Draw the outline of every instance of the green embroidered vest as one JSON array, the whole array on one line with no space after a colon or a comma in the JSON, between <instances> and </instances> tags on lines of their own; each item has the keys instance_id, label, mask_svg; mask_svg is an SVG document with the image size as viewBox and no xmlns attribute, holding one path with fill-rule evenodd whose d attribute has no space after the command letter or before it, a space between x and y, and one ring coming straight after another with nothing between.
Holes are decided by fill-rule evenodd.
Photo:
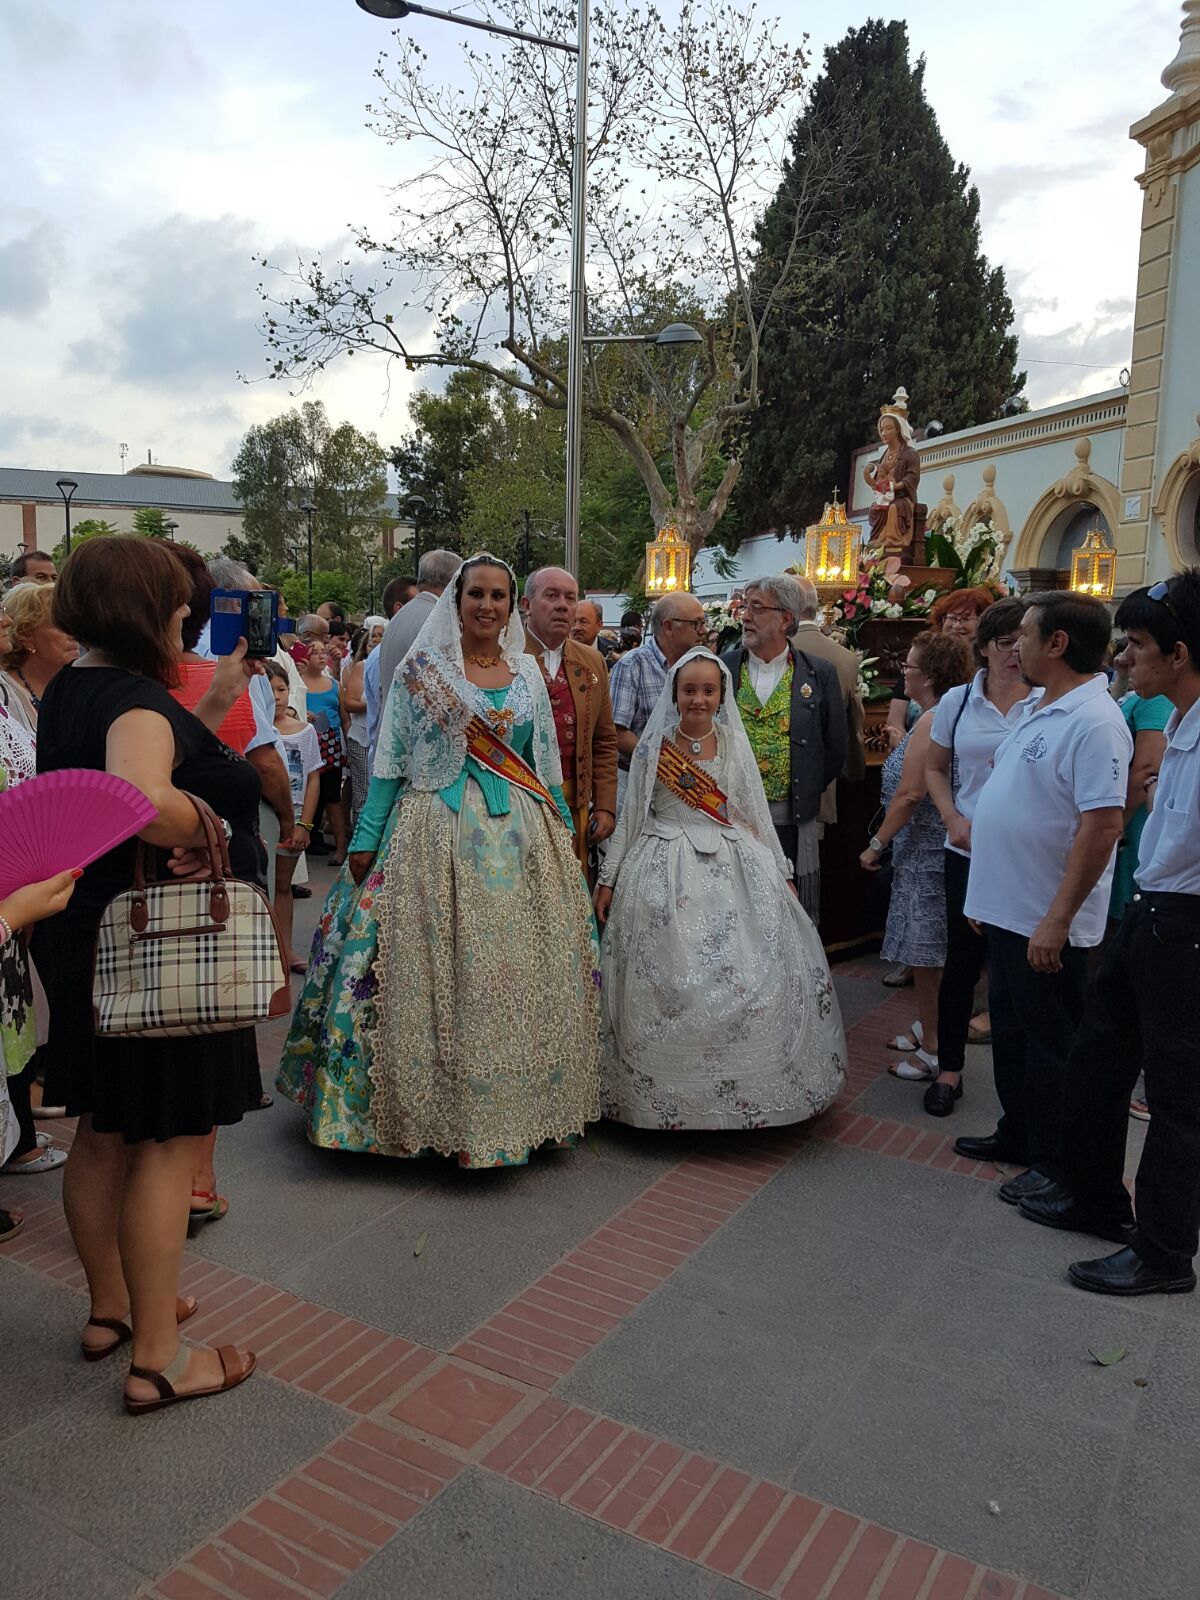
<instances>
[{"instance_id":1,"label":"green embroidered vest","mask_svg":"<svg viewBox=\"0 0 1200 1600\"><path fill-rule=\"evenodd\" d=\"M761 706L751 681L747 660L743 664L736 699L746 733L762 777L767 800L771 803L784 802L789 798L791 773L790 734L792 681L794 664L790 655L784 673L767 703Z\"/></svg>"}]
</instances>

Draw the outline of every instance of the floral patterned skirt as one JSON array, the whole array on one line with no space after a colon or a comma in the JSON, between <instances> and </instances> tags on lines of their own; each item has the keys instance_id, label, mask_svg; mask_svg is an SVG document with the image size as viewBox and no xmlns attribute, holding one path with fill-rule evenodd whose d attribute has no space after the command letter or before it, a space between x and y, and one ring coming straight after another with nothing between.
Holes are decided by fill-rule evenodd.
<instances>
[{"instance_id":1,"label":"floral patterned skirt","mask_svg":"<svg viewBox=\"0 0 1200 1600\"><path fill-rule=\"evenodd\" d=\"M475 780L469 780L457 814L436 794L408 792L388 823L375 866L359 890L343 868L324 908L277 1080L279 1089L307 1111L309 1139L319 1146L402 1157L438 1152L470 1166L520 1165L541 1144L570 1144L599 1113L597 954L589 901L569 835L553 812L514 786L508 816L490 816Z\"/></svg>"},{"instance_id":2,"label":"floral patterned skirt","mask_svg":"<svg viewBox=\"0 0 1200 1600\"><path fill-rule=\"evenodd\" d=\"M604 933L602 949L602 1099L606 1116L634 1126L661 1129L746 1129L795 1123L815 1116L834 1100L844 1081L846 1050L840 1011L818 932L778 873L771 854L750 837L723 840L713 852L700 852L682 831L665 827L637 838L622 863Z\"/></svg>"}]
</instances>

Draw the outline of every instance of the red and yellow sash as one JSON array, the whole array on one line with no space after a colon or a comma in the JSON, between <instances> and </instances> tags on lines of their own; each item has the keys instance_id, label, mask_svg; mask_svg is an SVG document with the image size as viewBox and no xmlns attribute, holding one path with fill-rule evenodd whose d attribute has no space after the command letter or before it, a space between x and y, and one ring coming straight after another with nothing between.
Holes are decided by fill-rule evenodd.
<instances>
[{"instance_id":1,"label":"red and yellow sash","mask_svg":"<svg viewBox=\"0 0 1200 1600\"><path fill-rule=\"evenodd\" d=\"M548 806L553 815L562 819L552 795L534 771L499 735L481 715L475 713L466 724L465 733L468 753L490 770L507 781L520 787ZM456 722L461 727L460 719L469 709L426 651L416 651L405 662L403 676L405 685L411 695L422 702L430 714L448 733ZM511 726L512 713L505 711L496 714L502 725Z\"/></svg>"},{"instance_id":2,"label":"red and yellow sash","mask_svg":"<svg viewBox=\"0 0 1200 1600\"><path fill-rule=\"evenodd\" d=\"M507 781L520 787L546 804L557 815L557 808L549 791L529 765L486 724L482 717L475 716L468 725L466 731L468 753L475 757L480 763Z\"/></svg>"},{"instance_id":3,"label":"red and yellow sash","mask_svg":"<svg viewBox=\"0 0 1200 1600\"><path fill-rule=\"evenodd\" d=\"M664 738L661 744L657 772L658 778L670 792L694 809L725 825L729 825L728 801L726 795L709 775L686 756L671 739Z\"/></svg>"}]
</instances>

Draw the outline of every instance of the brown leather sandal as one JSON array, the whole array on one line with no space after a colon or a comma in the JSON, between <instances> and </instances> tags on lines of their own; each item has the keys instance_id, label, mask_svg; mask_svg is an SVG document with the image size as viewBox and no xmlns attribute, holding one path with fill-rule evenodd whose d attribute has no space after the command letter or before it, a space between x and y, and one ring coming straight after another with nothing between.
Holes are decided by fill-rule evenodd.
<instances>
[{"instance_id":1,"label":"brown leather sandal","mask_svg":"<svg viewBox=\"0 0 1200 1600\"><path fill-rule=\"evenodd\" d=\"M129 1376L150 1382L158 1390L159 1398L155 1400L137 1401L125 1396L124 1404L127 1412L136 1416L150 1413L177 1403L219 1394L235 1388L251 1376L256 1367L256 1355L249 1353L244 1368L237 1348L227 1345L216 1348L223 1368L223 1382L219 1385L181 1394L176 1392L174 1386L186 1372L192 1349L181 1341L175 1357L162 1372L133 1365L129 1369Z\"/></svg>"},{"instance_id":2,"label":"brown leather sandal","mask_svg":"<svg viewBox=\"0 0 1200 1600\"><path fill-rule=\"evenodd\" d=\"M132 1339L132 1330L128 1324L119 1319L101 1318L89 1316L86 1326L101 1328L115 1333L118 1337L112 1342L100 1347L92 1347L81 1342L81 1352L85 1360L93 1363L105 1359ZM177 1296L176 1303L176 1325L181 1325L195 1315L199 1308L197 1301Z\"/></svg>"}]
</instances>

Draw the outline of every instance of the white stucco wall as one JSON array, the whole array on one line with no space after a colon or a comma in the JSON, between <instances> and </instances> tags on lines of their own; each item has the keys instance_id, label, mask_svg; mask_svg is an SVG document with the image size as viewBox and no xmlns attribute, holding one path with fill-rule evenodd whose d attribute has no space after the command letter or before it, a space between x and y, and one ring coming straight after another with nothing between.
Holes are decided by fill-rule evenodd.
<instances>
[{"instance_id":1,"label":"white stucco wall","mask_svg":"<svg viewBox=\"0 0 1200 1600\"><path fill-rule=\"evenodd\" d=\"M166 513L178 523L177 538L189 541L207 556L217 553L231 534L241 530L241 518L236 512L220 513L179 510ZM38 548L49 551L62 540L64 533L64 512L61 504L39 504L35 507ZM133 509L109 506L94 506L72 501L71 522L73 528L86 519L105 519L125 533L133 529ZM20 503L0 502L0 551L9 556L16 553L22 541L22 507Z\"/></svg>"}]
</instances>

